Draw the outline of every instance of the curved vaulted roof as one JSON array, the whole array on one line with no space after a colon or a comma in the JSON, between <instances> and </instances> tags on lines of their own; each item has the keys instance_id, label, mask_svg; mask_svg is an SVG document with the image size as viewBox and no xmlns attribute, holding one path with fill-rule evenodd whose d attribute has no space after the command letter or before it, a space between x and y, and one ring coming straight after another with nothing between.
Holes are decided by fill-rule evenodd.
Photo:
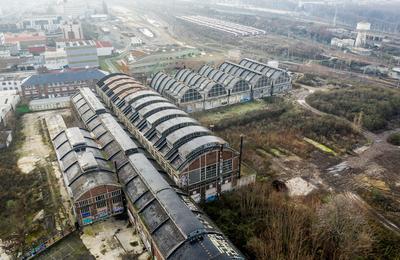
<instances>
[{"instance_id":1,"label":"curved vaulted roof","mask_svg":"<svg viewBox=\"0 0 400 260\"><path fill-rule=\"evenodd\" d=\"M132 99L128 102L126 101L129 97L125 98L125 104L119 108L125 117L132 123L148 142L155 144L155 148L162 154L161 150L167 141L165 131L170 135L189 125L200 125L197 121L190 119L189 115L178 108L173 104L162 99L156 91L151 95L147 94L141 98L135 99L132 103ZM174 169L178 170L182 169L198 157L187 157L186 152L190 150L190 147L184 150L178 149L201 135L202 139L198 139L205 144L209 144L206 149L197 151L199 156L213 150L219 150L221 143L227 149L231 150L226 142L219 138L219 143L212 142L216 137L210 132L201 131L201 134L192 133L177 147L171 147L168 153L168 158L164 158ZM110 92L110 89L105 82L112 82L117 85L119 81L126 80L121 74L112 74L107 76L99 82L99 89L106 94L110 102L116 104L121 101L117 98L118 87L114 89ZM205 78L197 74L184 71L179 72L187 78L192 78L196 77ZM149 91L143 85L140 91ZM159 81L158 77L152 81ZM212 82L209 80L204 80L204 82ZM138 101L141 99L146 101ZM146 96L151 98L146 99ZM218 83L213 82L214 85Z\"/></svg>"},{"instance_id":2,"label":"curved vaulted roof","mask_svg":"<svg viewBox=\"0 0 400 260\"><path fill-rule=\"evenodd\" d=\"M269 78L262 73L245 67L241 65L227 61L226 61L220 65L219 70L223 71L224 72L241 78L249 82L254 86L258 86L261 82L266 82L268 86L270 83Z\"/></svg>"},{"instance_id":3,"label":"curved vaulted roof","mask_svg":"<svg viewBox=\"0 0 400 260\"><path fill-rule=\"evenodd\" d=\"M245 58L240 61L240 65L245 67L262 73L268 77L274 80L280 77L285 77L289 81L290 81L290 77L286 71L281 69L272 67L266 64L253 60Z\"/></svg>"},{"instance_id":4,"label":"curved vaulted roof","mask_svg":"<svg viewBox=\"0 0 400 260\"><path fill-rule=\"evenodd\" d=\"M179 81L183 82L191 88L197 90L198 92L203 94L203 96L206 95L210 96L210 93L214 91L212 90L218 89L222 91L219 91L217 96L227 95L227 92L224 86L217 82L188 69L181 69L175 74L175 78ZM213 95L211 96L215 96L217 95Z\"/></svg>"},{"instance_id":5,"label":"curved vaulted roof","mask_svg":"<svg viewBox=\"0 0 400 260\"><path fill-rule=\"evenodd\" d=\"M223 85L233 93L238 92L245 91L249 91L250 89L250 83L245 80L239 77L235 76L232 75L220 70L218 70L210 66L206 65L203 65L199 70L199 74L200 74L213 80Z\"/></svg>"},{"instance_id":6,"label":"curved vaulted roof","mask_svg":"<svg viewBox=\"0 0 400 260\"><path fill-rule=\"evenodd\" d=\"M234 247L206 216L181 190L177 189L149 159L138 147L137 143L108 112L96 116L84 123L94 134L102 146L107 147L113 145L113 149L103 149L109 156L111 161L117 165L117 173L127 198L136 211L155 244L161 253L164 259L244 259L240 252ZM163 133L178 123L193 123L193 127L184 132L184 126L178 128L180 132L169 131L169 140L180 140L179 133L185 134L199 132L203 133L209 130L195 124L198 122L186 117L170 118L170 119L158 125L159 131ZM82 100L91 100L95 93L80 90L72 99L75 110ZM96 109L86 102L94 115ZM196 144L201 143L197 140Z\"/></svg>"},{"instance_id":7,"label":"curved vaulted roof","mask_svg":"<svg viewBox=\"0 0 400 260\"><path fill-rule=\"evenodd\" d=\"M77 128L70 128L65 130L64 130L55 136L52 141L55 148L57 157L63 172L64 178L74 200L74 201L78 201L80 197L94 188L105 185L120 186L118 182L112 165L103 155L100 148L92 138L89 132L85 130Z\"/></svg>"},{"instance_id":8,"label":"curved vaulted roof","mask_svg":"<svg viewBox=\"0 0 400 260\"><path fill-rule=\"evenodd\" d=\"M165 96L169 96L175 98L173 99L178 100L187 101L184 97L188 95L193 98L189 101L194 101L203 99L202 94L195 88L191 88L185 83L179 81L162 72L158 72L153 78L150 84L150 86L158 92Z\"/></svg>"}]
</instances>

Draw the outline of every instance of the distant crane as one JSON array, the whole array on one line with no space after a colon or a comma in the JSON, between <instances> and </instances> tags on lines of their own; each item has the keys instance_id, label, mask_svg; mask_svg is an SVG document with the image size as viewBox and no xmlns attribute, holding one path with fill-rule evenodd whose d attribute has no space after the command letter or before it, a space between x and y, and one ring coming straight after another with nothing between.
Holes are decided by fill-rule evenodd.
<instances>
[{"instance_id":1,"label":"distant crane","mask_svg":"<svg viewBox=\"0 0 400 260\"><path fill-rule=\"evenodd\" d=\"M338 8L336 3L335 6L335 13L333 21L333 26L336 27L337 23L337 16Z\"/></svg>"}]
</instances>

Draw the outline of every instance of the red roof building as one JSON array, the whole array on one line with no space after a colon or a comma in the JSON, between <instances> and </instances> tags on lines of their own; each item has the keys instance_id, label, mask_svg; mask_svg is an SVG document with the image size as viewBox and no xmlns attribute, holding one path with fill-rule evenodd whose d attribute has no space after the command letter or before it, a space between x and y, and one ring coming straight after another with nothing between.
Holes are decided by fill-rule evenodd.
<instances>
[{"instance_id":1,"label":"red roof building","mask_svg":"<svg viewBox=\"0 0 400 260\"><path fill-rule=\"evenodd\" d=\"M30 33L26 32L24 33L17 33L19 34L8 33L4 34L4 43L10 43L10 44L14 43L18 44L19 49L25 50L29 50L27 49L32 46L45 45L47 39L44 33Z\"/></svg>"},{"instance_id":2,"label":"red roof building","mask_svg":"<svg viewBox=\"0 0 400 260\"><path fill-rule=\"evenodd\" d=\"M96 45L97 53L99 57L104 56L111 56L113 54L114 48L111 42L107 41L96 41L95 43Z\"/></svg>"},{"instance_id":3,"label":"red roof building","mask_svg":"<svg viewBox=\"0 0 400 260\"><path fill-rule=\"evenodd\" d=\"M28 47L29 54L30 53L36 55L43 53L46 51L46 46L42 45L40 46L34 46Z\"/></svg>"}]
</instances>

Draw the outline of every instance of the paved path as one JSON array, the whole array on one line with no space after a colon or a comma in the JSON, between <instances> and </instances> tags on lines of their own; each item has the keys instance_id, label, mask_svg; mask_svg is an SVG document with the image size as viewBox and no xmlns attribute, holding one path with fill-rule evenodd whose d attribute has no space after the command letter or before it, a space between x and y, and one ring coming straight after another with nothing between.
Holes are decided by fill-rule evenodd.
<instances>
[{"instance_id":1,"label":"paved path","mask_svg":"<svg viewBox=\"0 0 400 260\"><path fill-rule=\"evenodd\" d=\"M120 72L113 63L110 59L106 59L105 62L108 68L111 73L116 73Z\"/></svg>"}]
</instances>

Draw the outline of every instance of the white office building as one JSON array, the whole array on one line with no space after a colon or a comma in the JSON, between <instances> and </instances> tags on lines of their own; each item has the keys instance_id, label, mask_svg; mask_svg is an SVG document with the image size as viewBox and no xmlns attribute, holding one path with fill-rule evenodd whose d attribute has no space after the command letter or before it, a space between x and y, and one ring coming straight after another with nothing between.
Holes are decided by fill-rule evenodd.
<instances>
[{"instance_id":1,"label":"white office building","mask_svg":"<svg viewBox=\"0 0 400 260\"><path fill-rule=\"evenodd\" d=\"M45 67L50 70L59 69L61 69L68 65L67 57L66 52L63 48L59 48L54 51L46 51L44 54L45 63Z\"/></svg>"},{"instance_id":2,"label":"white office building","mask_svg":"<svg viewBox=\"0 0 400 260\"><path fill-rule=\"evenodd\" d=\"M62 26L62 30L64 39L69 40L83 40L84 38L82 31L81 23L77 20L71 20L63 22Z\"/></svg>"},{"instance_id":3,"label":"white office building","mask_svg":"<svg viewBox=\"0 0 400 260\"><path fill-rule=\"evenodd\" d=\"M68 64L70 68L90 68L99 67L99 63L96 45L95 41L73 41L71 42L66 42L65 52L66 50Z\"/></svg>"}]
</instances>

